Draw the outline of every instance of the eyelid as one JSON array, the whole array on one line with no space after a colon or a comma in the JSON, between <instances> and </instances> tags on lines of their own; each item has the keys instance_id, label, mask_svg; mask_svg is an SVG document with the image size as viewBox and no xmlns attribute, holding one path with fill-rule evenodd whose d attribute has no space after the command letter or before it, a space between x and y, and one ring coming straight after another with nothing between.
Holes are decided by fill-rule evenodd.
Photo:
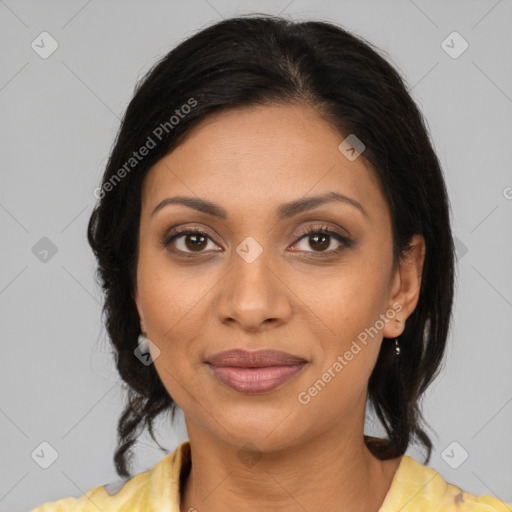
<instances>
[{"instance_id":1,"label":"eyelid","mask_svg":"<svg viewBox=\"0 0 512 512\"><path fill-rule=\"evenodd\" d=\"M324 234L336 240L340 244L338 248L325 251L304 251L305 254L314 254L316 258L326 258L336 256L344 250L353 246L354 242L350 236L341 233L339 228L334 228L323 222L322 225L313 225L309 226L299 234L295 235L296 239L292 246L299 244L304 239L317 234Z\"/></svg>"},{"instance_id":2,"label":"eyelid","mask_svg":"<svg viewBox=\"0 0 512 512\"><path fill-rule=\"evenodd\" d=\"M347 232L347 231L338 226L332 224L326 221L318 221L317 220L318 224L310 224L294 233L293 237L299 238L312 231L323 230L327 230L331 231L340 236L348 240L350 239L350 237Z\"/></svg>"},{"instance_id":3,"label":"eyelid","mask_svg":"<svg viewBox=\"0 0 512 512\"><path fill-rule=\"evenodd\" d=\"M168 239L176 237L181 234L186 234L191 231L196 231L201 233L207 236L211 239L218 244L220 243L217 239L215 235L211 234L208 229L198 225L181 225L179 226L173 226L164 232L161 238L161 243L164 244L170 240Z\"/></svg>"},{"instance_id":4,"label":"eyelid","mask_svg":"<svg viewBox=\"0 0 512 512\"><path fill-rule=\"evenodd\" d=\"M163 249L185 258L190 257L204 256L213 254L212 251L207 252L203 251L200 251L195 254L193 251L183 251L179 249L170 249L169 246L173 244L177 239L185 236L190 232L196 232L197 234L201 234L207 237L207 239L213 241L217 246L222 245L216 239L216 237L209 232L206 228L192 225L193 226L187 225L183 226L178 226L172 227L164 231L159 241L160 245ZM223 250L216 250L213 252L222 252Z\"/></svg>"},{"instance_id":5,"label":"eyelid","mask_svg":"<svg viewBox=\"0 0 512 512\"><path fill-rule=\"evenodd\" d=\"M327 235L334 238L340 243L342 247L349 247L353 245L353 241L349 235L345 231L339 227L335 227L328 222L324 221L317 221L319 224L310 224L292 235L294 239L292 246L298 243L309 234L313 234L317 232L328 231ZM186 225L174 226L166 230L160 238L161 245L165 248L178 238L187 234L196 232L205 236L218 245L222 245L217 241L216 236L211 234L208 229L198 225ZM337 254L340 248L322 252L317 252L318 256L324 255L325 256ZM185 252L178 249L176 252L187 255L193 255L195 252ZM207 252L199 251L196 255L205 254L212 254ZM305 251L314 253L317 251Z\"/></svg>"}]
</instances>

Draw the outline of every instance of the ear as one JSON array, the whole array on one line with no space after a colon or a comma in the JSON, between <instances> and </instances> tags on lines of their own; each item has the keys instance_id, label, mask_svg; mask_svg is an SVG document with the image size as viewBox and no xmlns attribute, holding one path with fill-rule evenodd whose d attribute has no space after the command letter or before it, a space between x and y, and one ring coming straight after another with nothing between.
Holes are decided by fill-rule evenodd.
<instances>
[{"instance_id":1,"label":"ear","mask_svg":"<svg viewBox=\"0 0 512 512\"><path fill-rule=\"evenodd\" d=\"M395 310L396 314L394 319L387 323L383 331L383 336L387 338L394 338L400 335L404 330L406 320L415 309L419 299L425 254L426 247L424 239L422 235L416 234L411 238L411 249L400 263L394 274L390 288L390 293L387 311L391 310ZM395 321L396 318L402 321L400 323ZM397 303L401 304L401 310L400 308Z\"/></svg>"}]
</instances>

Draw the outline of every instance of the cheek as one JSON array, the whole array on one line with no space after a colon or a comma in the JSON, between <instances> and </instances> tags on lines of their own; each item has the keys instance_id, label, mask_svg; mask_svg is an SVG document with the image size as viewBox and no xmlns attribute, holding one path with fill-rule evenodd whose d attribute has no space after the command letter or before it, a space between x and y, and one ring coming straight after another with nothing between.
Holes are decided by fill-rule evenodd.
<instances>
[{"instance_id":1,"label":"cheek","mask_svg":"<svg viewBox=\"0 0 512 512\"><path fill-rule=\"evenodd\" d=\"M378 337L364 343L360 341L355 337L347 336L336 344L332 344L321 363L299 391L297 398L298 403L307 408L305 412L311 417L320 418L327 424L338 419L344 414L350 414L354 408L366 402L365 396L367 391L368 381L377 360L380 344Z\"/></svg>"},{"instance_id":2,"label":"cheek","mask_svg":"<svg viewBox=\"0 0 512 512\"><path fill-rule=\"evenodd\" d=\"M169 307L155 311L150 319L152 330L151 338L159 348L160 352L154 363L157 372L162 383L173 400L184 410L188 410L196 404L204 393L199 379L202 363L197 352L197 340L201 338L201 332L198 326L198 319L180 308Z\"/></svg>"},{"instance_id":3,"label":"cheek","mask_svg":"<svg viewBox=\"0 0 512 512\"><path fill-rule=\"evenodd\" d=\"M386 273L383 265L361 254L361 257L352 258L331 272L314 275L295 281L302 282L302 286L294 286L294 290L304 303L334 332L345 338L351 336L357 336L358 332L374 324L386 303L386 286L389 277Z\"/></svg>"},{"instance_id":4,"label":"cheek","mask_svg":"<svg viewBox=\"0 0 512 512\"><path fill-rule=\"evenodd\" d=\"M312 313L310 321L315 317L320 319L322 333L317 332L322 350L320 365L315 376L325 382L329 382L328 387L340 391L344 388L364 388L377 359L381 344L383 324L379 319L386 306L386 285L388 278L383 265L371 257L361 254L361 258L356 258L339 267L321 280L316 280L317 287L310 287L312 280L308 279L309 284L305 285L301 293L308 298L305 302ZM323 378L323 374L328 371L332 372ZM339 362L338 355L344 360Z\"/></svg>"},{"instance_id":5,"label":"cheek","mask_svg":"<svg viewBox=\"0 0 512 512\"><path fill-rule=\"evenodd\" d=\"M142 300L147 323L150 327L154 337L166 342L168 337L174 338L176 332L186 328L187 330L196 328L190 319L196 315L202 300L207 292L214 284L214 280L206 275L173 265L165 253L148 252L139 262L138 279L138 288Z\"/></svg>"},{"instance_id":6,"label":"cheek","mask_svg":"<svg viewBox=\"0 0 512 512\"><path fill-rule=\"evenodd\" d=\"M182 382L178 376L186 379L189 374L197 369L192 365L199 364L194 351L198 349L197 341L203 339L205 319L207 314L206 308L208 291L215 285L215 277L207 274L201 275L172 266L167 258L157 257L141 259L139 263L138 287L148 331L148 336L161 352L154 364L164 384L173 395L179 393L179 385L174 378Z\"/></svg>"}]
</instances>

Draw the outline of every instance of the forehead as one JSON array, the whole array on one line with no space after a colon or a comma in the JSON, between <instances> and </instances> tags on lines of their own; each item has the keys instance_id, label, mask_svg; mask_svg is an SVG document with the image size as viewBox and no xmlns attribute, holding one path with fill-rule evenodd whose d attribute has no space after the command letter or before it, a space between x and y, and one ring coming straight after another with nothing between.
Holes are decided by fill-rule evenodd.
<instances>
[{"instance_id":1,"label":"forehead","mask_svg":"<svg viewBox=\"0 0 512 512\"><path fill-rule=\"evenodd\" d=\"M366 209L387 208L374 172L363 157L351 161L338 149L345 136L325 121L311 108L286 105L274 105L231 109L211 115L203 120L190 131L180 145L154 165L146 177L143 192L143 209L151 209L163 199L171 195L186 195L212 198L214 202L243 205L246 211L307 196L333 191L346 195L364 204Z\"/></svg>"}]
</instances>

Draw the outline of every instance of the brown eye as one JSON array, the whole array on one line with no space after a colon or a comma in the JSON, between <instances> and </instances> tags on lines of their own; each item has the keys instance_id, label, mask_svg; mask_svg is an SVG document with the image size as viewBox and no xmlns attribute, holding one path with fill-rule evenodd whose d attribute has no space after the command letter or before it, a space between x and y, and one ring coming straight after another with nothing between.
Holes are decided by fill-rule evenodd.
<instances>
[{"instance_id":1,"label":"brown eye","mask_svg":"<svg viewBox=\"0 0 512 512\"><path fill-rule=\"evenodd\" d=\"M194 229L180 229L172 232L171 236L165 237L162 243L165 248L172 244L174 246L173 251L180 252L187 254L194 253L202 253L207 246L209 241L213 242L208 234L202 231Z\"/></svg>"},{"instance_id":2,"label":"brown eye","mask_svg":"<svg viewBox=\"0 0 512 512\"><path fill-rule=\"evenodd\" d=\"M201 234L195 233L191 233L184 235L184 245L189 249L193 251L198 250L202 250L207 245L206 241L207 237Z\"/></svg>"},{"instance_id":3,"label":"brown eye","mask_svg":"<svg viewBox=\"0 0 512 512\"><path fill-rule=\"evenodd\" d=\"M326 227L317 228L316 226L308 229L300 238L296 244L301 243L304 239L304 246L302 250L308 252L314 252L330 254L338 253L345 247L350 247L352 243L349 239L343 236L338 232ZM330 250L326 250L330 247L333 237L338 243L338 247ZM314 249L312 251L308 251L308 248Z\"/></svg>"},{"instance_id":4,"label":"brown eye","mask_svg":"<svg viewBox=\"0 0 512 512\"><path fill-rule=\"evenodd\" d=\"M310 246L316 250L318 250L322 251L328 248L330 244L330 240L331 236L326 234L321 234L309 235L310 245ZM313 240L312 244L311 240Z\"/></svg>"}]
</instances>

